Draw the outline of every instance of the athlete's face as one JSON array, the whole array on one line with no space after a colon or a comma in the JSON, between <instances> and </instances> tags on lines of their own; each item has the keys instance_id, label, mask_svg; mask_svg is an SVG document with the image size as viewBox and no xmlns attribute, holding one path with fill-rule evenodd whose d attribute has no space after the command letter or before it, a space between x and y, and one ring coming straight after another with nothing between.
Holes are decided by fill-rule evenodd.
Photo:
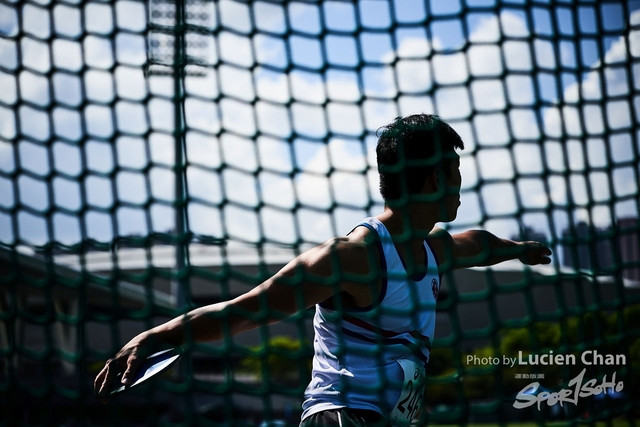
<instances>
[{"instance_id":1,"label":"athlete's face","mask_svg":"<svg viewBox=\"0 0 640 427\"><path fill-rule=\"evenodd\" d=\"M447 222L453 221L456 218L458 209L460 205L460 191L462 180L460 169L460 157L455 153L456 158L449 162L449 169L448 174L444 174L445 196L443 201L444 205L443 213L445 217L442 221Z\"/></svg>"}]
</instances>

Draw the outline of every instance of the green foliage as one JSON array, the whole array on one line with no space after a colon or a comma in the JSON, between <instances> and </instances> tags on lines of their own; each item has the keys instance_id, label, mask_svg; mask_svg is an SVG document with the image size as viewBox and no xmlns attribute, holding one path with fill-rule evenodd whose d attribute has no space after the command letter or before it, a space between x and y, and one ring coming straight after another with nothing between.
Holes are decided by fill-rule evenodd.
<instances>
[{"instance_id":1,"label":"green foliage","mask_svg":"<svg viewBox=\"0 0 640 427\"><path fill-rule=\"evenodd\" d=\"M311 353L307 342L286 336L276 336L269 339L266 345L255 346L250 349L252 354L240 361L239 367L239 371L254 375L263 379L266 373L271 381L289 384L306 382L310 376L311 366Z\"/></svg>"},{"instance_id":2,"label":"green foliage","mask_svg":"<svg viewBox=\"0 0 640 427\"><path fill-rule=\"evenodd\" d=\"M517 355L519 351L530 348L530 334L528 328L517 328L519 329L514 329L503 331L501 341L500 350L502 354L509 356L513 356Z\"/></svg>"},{"instance_id":3,"label":"green foliage","mask_svg":"<svg viewBox=\"0 0 640 427\"><path fill-rule=\"evenodd\" d=\"M438 376L449 373L455 370L453 363L454 353L452 348L435 347L431 349L427 373L431 376Z\"/></svg>"},{"instance_id":4,"label":"green foliage","mask_svg":"<svg viewBox=\"0 0 640 427\"><path fill-rule=\"evenodd\" d=\"M640 369L640 338L634 340L631 344L629 348L629 359L630 357L629 365L636 369Z\"/></svg>"},{"instance_id":5,"label":"green foliage","mask_svg":"<svg viewBox=\"0 0 640 427\"><path fill-rule=\"evenodd\" d=\"M625 329L630 330L634 330L640 333L640 305L636 305L634 306L626 307L624 311L624 319Z\"/></svg>"},{"instance_id":6,"label":"green foliage","mask_svg":"<svg viewBox=\"0 0 640 427\"><path fill-rule=\"evenodd\" d=\"M587 349L594 350L601 354L627 354L627 367L613 366L588 366L589 374L596 378L617 369L619 378L624 380L627 392L633 394L640 386L640 313L640 304L624 308L623 312L588 312L579 316L566 317L558 322L538 322L525 327L501 330L499 334L499 343L495 346L483 346L461 355L462 372L457 372L454 360L456 352L451 348L434 348L431 356L429 373L431 382L426 386L429 404L454 403L460 396L459 385L462 385L463 395L469 399L483 399L501 392L506 396L512 396L533 380L523 380L528 375L539 374L544 378L538 381L549 388L558 387L577 375L584 367L580 360L581 353ZM525 361L529 354L550 354L575 354L577 365L548 364L531 366L517 363L512 367L503 364L503 357L517 358L521 354ZM467 364L467 356L475 356L480 359L498 357L501 361L497 366L472 364Z\"/></svg>"}]
</instances>

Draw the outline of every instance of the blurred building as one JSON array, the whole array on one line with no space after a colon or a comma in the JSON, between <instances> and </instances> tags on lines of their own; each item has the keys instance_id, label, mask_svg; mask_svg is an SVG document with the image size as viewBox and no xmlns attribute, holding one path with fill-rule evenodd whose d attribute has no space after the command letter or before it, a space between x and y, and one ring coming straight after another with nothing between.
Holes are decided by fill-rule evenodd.
<instances>
[{"instance_id":1,"label":"blurred building","mask_svg":"<svg viewBox=\"0 0 640 427\"><path fill-rule=\"evenodd\" d=\"M542 232L537 230L532 227L528 226L524 226L521 230L519 235L515 235L511 237L511 240L520 241L533 241L543 243L548 243L548 239L546 235Z\"/></svg>"},{"instance_id":2,"label":"blurred building","mask_svg":"<svg viewBox=\"0 0 640 427\"><path fill-rule=\"evenodd\" d=\"M0 357L0 385L7 376L15 375L21 387L43 388L50 382L70 390L87 389L105 360L136 334L166 320L174 314L175 297L170 293L175 272L175 248L170 246L138 248L123 246L113 252L93 252L82 255L59 255L47 258L41 254L0 250L0 275L9 285L0 289L0 311L14 314L0 325L0 351L13 357ZM619 309L619 297L629 304L640 299L640 283L609 276L597 276L546 266L523 267L518 261L509 261L493 267L456 270L445 275L437 307L436 341L438 345L455 346L465 351L494 342L498 330L513 321L556 320L568 313L581 312L596 303L602 312L614 312ZM261 379L236 373L235 369L249 348L263 344L271 337L281 335L312 342L312 307L299 317L244 333L219 343L208 344L193 352L190 361L195 386L189 396L190 404L200 413L221 413L220 408L231 405L254 417L262 415L264 400L256 393L241 390L258 390ZM252 288L274 273L296 255L296 250L279 247L257 247L230 241L226 246L190 244L188 273L183 282L188 299L193 305L204 305L234 298ZM298 416L304 387L308 378L302 378L285 393L269 393L269 409L285 418ZM179 411L175 394L165 393L163 400L153 399ZM72 399L52 397L55 408L80 404ZM638 251L637 238L623 241ZM232 380L233 391L222 393L209 390L226 390ZM96 399L96 412L101 407Z\"/></svg>"},{"instance_id":3,"label":"blurred building","mask_svg":"<svg viewBox=\"0 0 640 427\"><path fill-rule=\"evenodd\" d=\"M629 280L640 281L640 251L639 224L637 218L625 218L617 221L616 226L612 227L601 228L582 222L577 223L574 227L562 231L562 266L576 270L587 270L602 274L615 276L620 275Z\"/></svg>"},{"instance_id":4,"label":"blurred building","mask_svg":"<svg viewBox=\"0 0 640 427\"><path fill-rule=\"evenodd\" d=\"M619 229L618 241L621 259L623 266L622 275L626 278L636 281L640 281L640 234L638 218L626 218L618 221L618 231Z\"/></svg>"}]
</instances>

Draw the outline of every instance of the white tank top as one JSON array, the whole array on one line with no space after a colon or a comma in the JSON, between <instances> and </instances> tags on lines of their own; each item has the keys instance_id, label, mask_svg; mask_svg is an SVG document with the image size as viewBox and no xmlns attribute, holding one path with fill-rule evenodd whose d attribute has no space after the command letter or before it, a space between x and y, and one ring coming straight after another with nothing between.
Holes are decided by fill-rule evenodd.
<instances>
[{"instance_id":1,"label":"white tank top","mask_svg":"<svg viewBox=\"0 0 640 427\"><path fill-rule=\"evenodd\" d=\"M440 277L435 256L428 243L424 242L427 266L424 277L409 277L402 259L399 255L385 226L377 218L366 218L359 226L364 226L377 233L381 262L380 272L383 280L380 298L372 306L360 309L350 309L340 312L323 303L317 305L314 320L314 355L311 381L305 392L302 419L321 411L346 407L357 409L374 410L386 416L396 412L398 404L402 409L412 401L402 399L408 376L406 365L416 366L416 379L418 370L423 370L428 361L436 322L435 306L440 285ZM421 394L412 398L416 402L422 398Z\"/></svg>"}]
</instances>

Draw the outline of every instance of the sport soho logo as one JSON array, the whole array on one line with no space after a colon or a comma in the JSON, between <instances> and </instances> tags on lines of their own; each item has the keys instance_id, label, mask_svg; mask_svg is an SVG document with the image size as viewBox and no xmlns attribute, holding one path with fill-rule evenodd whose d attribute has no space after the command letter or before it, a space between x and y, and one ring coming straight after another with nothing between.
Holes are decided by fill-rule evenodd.
<instances>
[{"instance_id":1,"label":"sport soho logo","mask_svg":"<svg viewBox=\"0 0 640 427\"><path fill-rule=\"evenodd\" d=\"M524 387L517 395L513 407L520 410L536 404L539 411L543 402L550 406L567 403L577 405L580 398L615 392L621 392L624 388L623 381L616 381L616 371L608 382L606 374L600 383L595 379L585 381L586 367L581 372L568 383L568 387L555 392L542 391L538 392L540 386L540 382L533 382ZM510 367L517 365L541 366L550 365L577 365L577 357L573 354L555 354L551 351L544 354L531 354L524 356L520 350L517 357L490 357L480 358L474 355L467 355L467 364L480 365L502 365ZM605 365L609 366L618 365L626 365L626 356L622 354L601 354L594 350L586 350L580 356L580 361L583 365L590 366Z\"/></svg>"}]
</instances>

